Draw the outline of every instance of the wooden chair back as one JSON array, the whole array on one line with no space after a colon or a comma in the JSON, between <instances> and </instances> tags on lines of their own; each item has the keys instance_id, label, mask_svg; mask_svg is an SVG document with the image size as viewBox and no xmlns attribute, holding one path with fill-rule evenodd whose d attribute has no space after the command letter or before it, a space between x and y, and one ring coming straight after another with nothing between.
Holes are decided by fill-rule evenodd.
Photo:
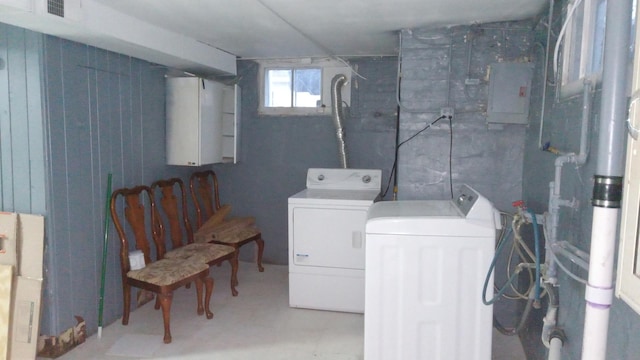
<instances>
[{"instance_id":1,"label":"wooden chair back","mask_svg":"<svg viewBox=\"0 0 640 360\"><path fill-rule=\"evenodd\" d=\"M217 211L221 208L217 177L214 171L210 170L193 173L190 178L190 190L196 210L197 220L197 227L199 228Z\"/></svg>"},{"instance_id":2,"label":"wooden chair back","mask_svg":"<svg viewBox=\"0 0 640 360\"><path fill-rule=\"evenodd\" d=\"M194 242L193 230L188 216L187 197L184 182L178 178L172 178L167 180L161 180L154 182L151 186L151 193L156 203L155 210L155 234L159 238L155 241L165 243L165 238L168 232L171 249L175 249L184 245ZM168 229L163 225L167 225Z\"/></svg>"},{"instance_id":3,"label":"wooden chair back","mask_svg":"<svg viewBox=\"0 0 640 360\"><path fill-rule=\"evenodd\" d=\"M133 244L129 244L130 234L135 241L135 249L141 250L144 255L145 264L149 264L153 261L152 256L155 249L156 259L164 253L165 249L163 243L158 243L154 234L154 204L149 187L144 185L131 188L123 188L112 192L110 208L112 218L120 239L120 259L123 278L131 268L129 260L129 250ZM156 249L151 248L151 239L154 243ZM122 212L117 210L123 208Z\"/></svg>"}]
</instances>

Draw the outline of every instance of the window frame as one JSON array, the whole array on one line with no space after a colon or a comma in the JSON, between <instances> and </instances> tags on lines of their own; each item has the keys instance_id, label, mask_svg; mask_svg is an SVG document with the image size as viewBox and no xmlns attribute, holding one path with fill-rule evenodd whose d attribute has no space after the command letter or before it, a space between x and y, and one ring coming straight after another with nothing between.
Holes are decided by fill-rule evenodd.
<instances>
[{"instance_id":1,"label":"window frame","mask_svg":"<svg viewBox=\"0 0 640 360\"><path fill-rule=\"evenodd\" d=\"M620 221L616 283L616 296L620 298L632 308L636 313L640 314L640 139L637 131L640 127L640 47L635 46L634 53L631 88L632 92L629 108L628 123L629 136L627 136L625 167L623 182L623 196L620 214ZM635 22L633 32L635 39L640 39L640 26ZM635 11L636 21L640 11L636 5Z\"/></svg>"},{"instance_id":2,"label":"window frame","mask_svg":"<svg viewBox=\"0 0 640 360\"><path fill-rule=\"evenodd\" d=\"M316 115L324 115L331 114L331 81L336 74L344 74L347 78L347 83L342 89L342 100L348 107L350 103L351 88L350 84L352 71L350 67L343 63L330 58L299 58L297 59L279 59L257 60L259 67L258 76L259 96L258 113L261 115L274 115L278 116L289 115L307 116ZM287 70L304 69L306 68L320 68L322 72L321 79L321 97L320 101L321 105L317 107L269 107L265 106L266 75L266 70Z\"/></svg>"},{"instance_id":3,"label":"window frame","mask_svg":"<svg viewBox=\"0 0 640 360\"><path fill-rule=\"evenodd\" d=\"M598 26L601 25L602 30L606 25L606 2L611 0L582 0L580 7L576 9L573 15L568 21L566 32L562 44L562 61L558 78L560 84L559 93L560 98L572 97L581 93L585 79L589 79L593 84L597 84L601 83L602 77L602 68L604 48L604 31L598 48L593 45L597 35ZM599 50L601 56L599 69L593 69L594 52ZM602 1L604 8L604 13L603 18L604 24L600 24L598 17L598 6ZM575 23L578 15L582 15L582 27ZM577 62L578 66L577 73L577 78L570 78L575 71L574 67ZM570 6L577 0L573 0L568 6Z\"/></svg>"}]
</instances>

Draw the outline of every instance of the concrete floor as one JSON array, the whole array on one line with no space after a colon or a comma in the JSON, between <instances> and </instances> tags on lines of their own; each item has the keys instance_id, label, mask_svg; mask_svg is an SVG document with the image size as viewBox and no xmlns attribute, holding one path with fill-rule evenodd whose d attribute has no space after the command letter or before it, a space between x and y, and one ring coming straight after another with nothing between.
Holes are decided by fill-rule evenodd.
<instances>
[{"instance_id":1,"label":"concrete floor","mask_svg":"<svg viewBox=\"0 0 640 360\"><path fill-rule=\"evenodd\" d=\"M173 342L166 345L162 343L163 328L161 312L154 310L151 303L131 313L129 325L124 327L119 320L105 327L101 339L94 335L88 338L86 342L60 358L61 360L98 359L110 360L123 359L187 359L264 360L287 359L304 360L308 359L355 360L363 359L363 315L288 308L288 266L266 265L264 273L258 273L253 264L240 262L238 295L235 299L231 295L228 285L229 267L225 265L211 270L216 281L211 307L215 315L211 321L196 315L194 289L181 289L175 293L171 316ZM526 360L519 338L503 336L494 331L492 360Z\"/></svg>"}]
</instances>

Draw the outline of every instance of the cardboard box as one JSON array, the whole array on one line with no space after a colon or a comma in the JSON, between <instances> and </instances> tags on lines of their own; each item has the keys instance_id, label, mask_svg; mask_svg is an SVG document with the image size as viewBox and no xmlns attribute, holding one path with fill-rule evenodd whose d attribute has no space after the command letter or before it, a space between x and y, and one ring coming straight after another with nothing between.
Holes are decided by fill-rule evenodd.
<instances>
[{"instance_id":1,"label":"cardboard box","mask_svg":"<svg viewBox=\"0 0 640 360\"><path fill-rule=\"evenodd\" d=\"M43 273L44 231L44 217L37 215L0 212L0 264L8 265L12 265L16 267L16 275L34 279L43 279Z\"/></svg>"},{"instance_id":2,"label":"cardboard box","mask_svg":"<svg viewBox=\"0 0 640 360\"><path fill-rule=\"evenodd\" d=\"M9 343L9 330L10 326L11 302L13 278L13 265L0 265L0 359L5 359L7 358Z\"/></svg>"},{"instance_id":3,"label":"cardboard box","mask_svg":"<svg viewBox=\"0 0 640 360\"><path fill-rule=\"evenodd\" d=\"M41 307L42 285L42 280L38 279L31 279L21 276L16 277L14 301L12 303L12 312L9 354L9 359L35 359L36 355L39 330Z\"/></svg>"},{"instance_id":4,"label":"cardboard box","mask_svg":"<svg viewBox=\"0 0 640 360\"><path fill-rule=\"evenodd\" d=\"M44 230L44 218L38 215L7 213L0 213L0 246L0 264L10 266L12 275L8 287L10 301L2 298L7 285L0 267L0 359L35 359L39 332L39 326L41 307L43 272ZM5 328L8 335L8 346L4 346L5 356L3 356L3 332ZM7 306L6 327L3 316L3 306Z\"/></svg>"},{"instance_id":5,"label":"cardboard box","mask_svg":"<svg viewBox=\"0 0 640 360\"><path fill-rule=\"evenodd\" d=\"M19 214L18 219L18 266L18 272L19 276L35 279L43 280L43 263L44 241L44 216L28 214Z\"/></svg>"},{"instance_id":6,"label":"cardboard box","mask_svg":"<svg viewBox=\"0 0 640 360\"><path fill-rule=\"evenodd\" d=\"M0 264L7 265L17 266L17 256L18 238L17 234L18 220L18 215L15 213L0 212Z\"/></svg>"}]
</instances>

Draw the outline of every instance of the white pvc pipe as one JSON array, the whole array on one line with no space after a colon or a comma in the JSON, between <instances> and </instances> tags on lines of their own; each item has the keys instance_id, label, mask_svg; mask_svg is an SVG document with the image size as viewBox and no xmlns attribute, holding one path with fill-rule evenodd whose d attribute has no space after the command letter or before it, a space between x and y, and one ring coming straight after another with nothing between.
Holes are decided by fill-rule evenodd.
<instances>
[{"instance_id":1,"label":"white pvc pipe","mask_svg":"<svg viewBox=\"0 0 640 360\"><path fill-rule=\"evenodd\" d=\"M561 191L562 169L565 163L572 163L578 166L585 164L588 154L589 122L591 110L591 98L592 84L588 79L583 82L583 101L580 134L580 145L578 154L570 153L557 157L555 161L554 181L549 184L550 189L548 209L549 214L548 217L549 221L547 224L549 237L545 245L546 255L547 279L545 279L555 285L557 281L557 273L556 264L552 253L557 240L557 231L559 220L560 206L575 207L575 201L561 199Z\"/></svg>"},{"instance_id":2,"label":"white pvc pipe","mask_svg":"<svg viewBox=\"0 0 640 360\"><path fill-rule=\"evenodd\" d=\"M561 351L563 344L562 340L556 337L555 337L551 339L550 344L548 356L548 360L561 360Z\"/></svg>"},{"instance_id":3,"label":"white pvc pipe","mask_svg":"<svg viewBox=\"0 0 640 360\"><path fill-rule=\"evenodd\" d=\"M606 353L609 312L613 295L613 282L612 284L615 247L615 238L619 208L613 208L593 207L593 215L589 273L588 284L586 288L585 297L587 302L586 307L583 338L582 355L582 360L599 360L606 359Z\"/></svg>"},{"instance_id":4,"label":"white pvc pipe","mask_svg":"<svg viewBox=\"0 0 640 360\"><path fill-rule=\"evenodd\" d=\"M552 250L556 256L562 256L567 258L573 263L577 265L584 270L588 270L589 266L589 256L583 257L584 252L566 241L559 241L552 245Z\"/></svg>"},{"instance_id":5,"label":"white pvc pipe","mask_svg":"<svg viewBox=\"0 0 640 360\"><path fill-rule=\"evenodd\" d=\"M550 342L549 335L552 329L556 327L557 321L557 314L558 306L550 303L548 306L546 314L543 320L543 328L541 334L541 339L543 343L546 347L550 347Z\"/></svg>"},{"instance_id":6,"label":"white pvc pipe","mask_svg":"<svg viewBox=\"0 0 640 360\"><path fill-rule=\"evenodd\" d=\"M598 155L595 175L607 181L616 182L624 175L624 144L627 97L626 93L628 52L632 5L632 0L607 1L606 18L616 20L606 22L605 37L600 117L600 130L598 142ZM612 189L606 189L607 194L595 194L599 188L594 187L594 200L589 273L588 284L585 291L586 306L582 348L582 360L603 360L607 358L606 353L608 332L609 314L613 296L613 270L619 209L617 190L618 185L613 185ZM608 199L610 194L612 202Z\"/></svg>"}]
</instances>

